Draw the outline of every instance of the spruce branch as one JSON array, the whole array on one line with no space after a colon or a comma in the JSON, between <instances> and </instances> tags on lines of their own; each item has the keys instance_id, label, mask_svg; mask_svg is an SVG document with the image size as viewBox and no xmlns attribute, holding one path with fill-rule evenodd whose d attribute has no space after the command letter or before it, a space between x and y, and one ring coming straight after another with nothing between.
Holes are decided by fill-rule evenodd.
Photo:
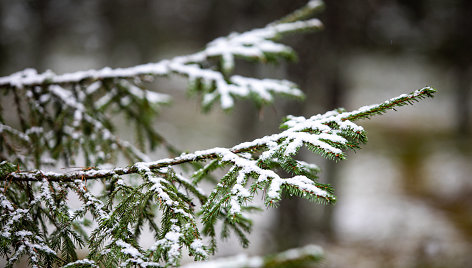
<instances>
[{"instance_id":1,"label":"spruce branch","mask_svg":"<svg viewBox=\"0 0 472 268\"><path fill-rule=\"evenodd\" d=\"M204 94L203 104L207 105L217 97L221 99L221 104L224 109L230 109L233 104L233 97L248 97L252 94L258 96L265 101L272 101L272 94L284 94L293 96L298 98L303 96L302 92L292 83L282 80L260 80L235 75L226 80L222 73L208 68L201 67L200 64L207 62L214 58L220 58L223 62L224 72L229 73L233 70L234 57L246 58L263 62L267 61L267 57L292 57L294 52L288 46L274 42L287 34L304 30L316 30L321 28L322 24L318 19L310 19L305 21L293 20L282 22L272 23L263 28L252 30L242 33L233 33L226 37L220 37L209 43L204 50L187 56L179 56L172 59L126 68L120 68L112 69L107 67L100 70L93 70L57 75L50 71L40 74L33 69L29 69L4 77L0 77L0 88L7 89L27 89L36 87L47 88L52 85L65 88L71 85L82 85L88 88L87 93L93 93L103 87L100 83L107 81L114 80L122 82L133 83L130 79L137 78L139 82L143 79L158 76L166 76L174 73L183 75L189 78L191 85L198 80L209 91ZM100 103L106 104L106 100L113 98L113 92L112 95L106 95Z\"/></svg>"},{"instance_id":2,"label":"spruce branch","mask_svg":"<svg viewBox=\"0 0 472 268\"><path fill-rule=\"evenodd\" d=\"M344 112L340 109L328 112L322 115L316 115L309 118L289 116L281 127L286 130L281 133L242 143L231 148L215 148L182 155L174 158L167 158L152 162L139 162L128 167L110 169L86 168L82 170L67 173L45 172L40 170L19 172L15 170L7 174L2 174L1 181L40 181L44 179L51 181L70 181L108 178L117 175L137 174L141 169L156 170L167 167L180 165L185 163L216 159L220 159L224 162L231 162L236 164L237 161L247 159L239 155L243 153L253 153L265 148L268 149L261 154L260 163L264 163L266 159L273 159L274 163L280 160L277 154L281 152L285 155L293 156L303 144L311 145L311 149L329 158L338 159L344 159L344 154L340 148L352 148L358 143L366 142L363 128L351 122L361 119L367 119L375 115L382 114L391 109L407 105L427 97L432 97L436 90L430 87L426 87L408 94L404 94L381 103L363 107L351 112ZM333 124L340 129L332 129ZM195 174L196 177L199 172L204 172L205 168ZM254 165L246 163L240 166ZM347 141L346 137L351 138L351 141Z\"/></svg>"}]
</instances>

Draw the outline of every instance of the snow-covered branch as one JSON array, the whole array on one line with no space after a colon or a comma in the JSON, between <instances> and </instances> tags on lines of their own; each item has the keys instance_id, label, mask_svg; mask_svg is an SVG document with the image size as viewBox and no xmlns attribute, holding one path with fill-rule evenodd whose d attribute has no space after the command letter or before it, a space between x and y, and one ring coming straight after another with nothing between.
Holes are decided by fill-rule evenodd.
<instances>
[{"instance_id":1,"label":"snow-covered branch","mask_svg":"<svg viewBox=\"0 0 472 268\"><path fill-rule=\"evenodd\" d=\"M249 173L253 169L260 169L259 164L267 160L275 161L280 154L291 156L295 155L299 148L304 144L311 145L312 149L330 158L341 159L345 156L341 149L354 146L342 134L351 134L360 138L364 131L362 127L355 124L352 121L383 113L390 109L408 104L425 97L431 97L435 92L434 88L426 87L409 94L404 94L381 103L363 107L351 112L344 112L340 109L313 116L309 118L289 116L282 126L287 129L283 132L239 144L231 148L215 148L182 155L174 158L168 158L150 162L140 162L128 167L111 169L84 168L84 170L66 173L34 171L13 172L3 176L0 180L40 181L45 178L51 181L73 181L79 179L98 179L120 175L133 174L144 168L153 170L190 162L194 162L218 158L225 162L230 162L243 168L247 168ZM250 162L247 155L243 154L261 150L263 148L267 149L259 157L256 162Z\"/></svg>"},{"instance_id":2,"label":"snow-covered branch","mask_svg":"<svg viewBox=\"0 0 472 268\"><path fill-rule=\"evenodd\" d=\"M230 74L234 66L235 57L247 58L264 62L271 57L293 57L294 53L291 48L274 41L289 33L304 30L314 30L319 29L323 26L317 18L304 21L295 21L270 24L263 28L251 30L243 33L233 33L226 37L220 37L209 43L204 50L190 55L177 57L155 63L150 63L127 68L120 68L112 69L108 67L98 70L90 70L58 75L50 71L38 74L35 69L27 69L5 77L0 77L0 88L13 88L20 89L38 86L46 88L51 85L66 87L76 84L89 85L95 82L113 79L124 80L138 78L136 77L147 78L154 76L163 76L175 73L188 77L191 83L198 80L204 84L208 92L204 92L204 105L209 105L215 98L219 98L224 109L233 107L233 97L248 97L252 94L267 102L271 102L273 94L283 94L302 98L302 93L294 84L284 80L265 80L253 79L236 75L228 77L224 76ZM219 58L222 62L223 72L200 66L213 58Z\"/></svg>"}]
</instances>

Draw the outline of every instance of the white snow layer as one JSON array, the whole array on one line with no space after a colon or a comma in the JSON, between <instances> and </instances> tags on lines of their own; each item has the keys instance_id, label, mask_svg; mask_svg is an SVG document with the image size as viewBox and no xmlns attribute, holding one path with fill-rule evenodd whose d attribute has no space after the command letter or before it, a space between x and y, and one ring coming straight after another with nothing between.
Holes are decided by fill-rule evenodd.
<instances>
[{"instance_id":1,"label":"white snow layer","mask_svg":"<svg viewBox=\"0 0 472 268\"><path fill-rule=\"evenodd\" d=\"M292 260L301 259L305 258L309 256L320 257L323 255L323 251L321 247L314 245L307 245L307 246L299 248L289 250L279 253L272 258L268 259L269 263L265 262L263 257L255 256L251 257L246 255L241 255L230 257L225 258L221 258L209 261L203 262L192 263L182 266L182 268L238 268L242 267L251 268L256 268L265 267L266 264L283 263Z\"/></svg>"}]
</instances>

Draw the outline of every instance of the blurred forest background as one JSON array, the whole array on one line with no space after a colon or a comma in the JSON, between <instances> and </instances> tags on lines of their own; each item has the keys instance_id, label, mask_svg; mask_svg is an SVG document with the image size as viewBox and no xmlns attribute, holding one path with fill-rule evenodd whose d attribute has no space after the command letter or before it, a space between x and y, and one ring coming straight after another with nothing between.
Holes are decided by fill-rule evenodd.
<instances>
[{"instance_id":1,"label":"blurred forest background","mask_svg":"<svg viewBox=\"0 0 472 268\"><path fill-rule=\"evenodd\" d=\"M272 209L257 215L250 248L242 250L234 240L222 243L218 255L223 256L244 252L250 255L263 254L312 243L323 245L327 256L320 267L466 267L472 263L472 145L471 141L472 75L472 0L370 0L366 1L326 0L326 6L320 17L326 27L322 32L292 35L284 40L298 52L299 62L267 67L240 61L236 72L264 77L286 78L297 83L308 96L303 103L280 99L275 104L259 111L249 102L239 102L229 115L216 109L205 115L199 114L198 102L185 95L185 81L181 79L158 79L154 86L157 91L169 93L174 96L173 106L163 109L155 125L179 148L190 151L218 146L229 146L277 131L281 118L288 114L308 116L338 107L353 109L378 102L428 85L438 89L437 97L362 123L369 133L369 143L345 161L338 163L323 160L307 153L305 161L319 163L322 168L321 179L335 185L338 201L335 206L327 207L296 199L284 200L279 209ZM126 1L87 0L81 1L61 0L21 1L0 0L0 77L31 67L41 72L51 69L57 74L107 66L114 67L127 67L194 52L216 37L263 26L303 5L305 1L261 0L248 1L234 0L176 0L170 1L142 0ZM122 135L131 139L133 134L124 125Z\"/></svg>"}]
</instances>

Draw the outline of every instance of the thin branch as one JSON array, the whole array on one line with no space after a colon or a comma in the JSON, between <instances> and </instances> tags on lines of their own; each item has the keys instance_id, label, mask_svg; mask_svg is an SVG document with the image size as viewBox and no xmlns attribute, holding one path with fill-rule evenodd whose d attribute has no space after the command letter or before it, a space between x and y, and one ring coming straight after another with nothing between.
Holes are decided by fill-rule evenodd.
<instances>
[{"instance_id":1,"label":"thin branch","mask_svg":"<svg viewBox=\"0 0 472 268\"><path fill-rule=\"evenodd\" d=\"M40 170L34 171L13 172L0 178L0 180L23 181L40 181L45 178L51 181L69 181L107 178L116 175L120 175L135 174L144 168L152 170L193 162L218 158L222 158L228 154L235 154L255 151L265 148L269 148L273 144L292 137L296 133L300 133L303 138L310 135L317 139L322 141L328 138L326 133L318 134L304 132L315 124L320 125L325 125L335 122L343 122L348 127L362 130L362 128L351 122L362 118L367 118L374 115L381 114L396 107L407 105L426 97L432 97L436 90L430 87L426 87L409 94L404 94L386 101L380 104L365 106L352 112L337 113L329 112L323 115L319 115L306 119L299 117L292 117L289 122L284 123L290 128L285 131L248 142L242 143L231 148L215 148L196 152L189 154L183 154L177 157L163 159L153 162L138 162L128 167L111 169L86 169L74 172L67 173L45 172ZM334 153L336 148L331 149L328 143L322 149L330 153L330 149ZM340 156L336 153L336 157Z\"/></svg>"},{"instance_id":2,"label":"thin branch","mask_svg":"<svg viewBox=\"0 0 472 268\"><path fill-rule=\"evenodd\" d=\"M311 16L315 13L317 13L323 10L325 6L325 4L320 0L311 0L304 6L296 10L271 24L272 25L297 21L304 19L305 19Z\"/></svg>"},{"instance_id":3,"label":"thin branch","mask_svg":"<svg viewBox=\"0 0 472 268\"><path fill-rule=\"evenodd\" d=\"M386 101L384 103L367 106L362 107L355 111L350 112L342 114L342 119L340 120L347 121L345 120L354 121L360 119L367 119L374 115L384 114L388 110L395 109L393 108L406 105L411 104L427 97L433 97L434 93L436 93L436 89L429 87L424 87L413 92L409 94L403 94L399 96Z\"/></svg>"}]
</instances>

